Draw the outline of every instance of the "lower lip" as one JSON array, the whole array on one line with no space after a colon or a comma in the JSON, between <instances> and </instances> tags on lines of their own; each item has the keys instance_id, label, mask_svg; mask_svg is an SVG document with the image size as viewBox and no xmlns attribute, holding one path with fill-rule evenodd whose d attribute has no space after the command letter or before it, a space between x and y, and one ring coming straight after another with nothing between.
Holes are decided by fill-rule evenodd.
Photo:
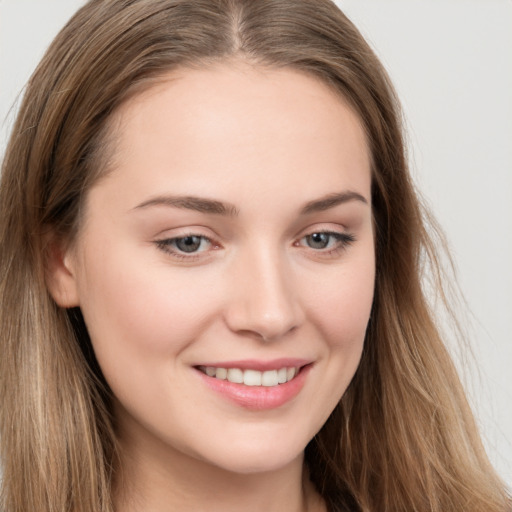
<instances>
[{"instance_id":1,"label":"lower lip","mask_svg":"<svg viewBox=\"0 0 512 512\"><path fill-rule=\"evenodd\" d=\"M227 399L244 408L256 411L275 409L284 405L289 402L299 394L305 383L306 378L312 365L306 365L300 369L299 373L289 382L275 386L248 386L208 376L199 370L197 371L205 384L211 389Z\"/></svg>"}]
</instances>

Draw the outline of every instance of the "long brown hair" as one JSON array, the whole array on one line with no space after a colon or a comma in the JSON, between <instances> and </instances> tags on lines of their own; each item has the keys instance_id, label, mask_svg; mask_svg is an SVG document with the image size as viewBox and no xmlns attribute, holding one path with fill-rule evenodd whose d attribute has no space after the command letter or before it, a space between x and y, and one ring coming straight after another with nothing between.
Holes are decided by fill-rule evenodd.
<instances>
[{"instance_id":1,"label":"long brown hair","mask_svg":"<svg viewBox=\"0 0 512 512\"><path fill-rule=\"evenodd\" d=\"M408 175L398 102L383 67L355 27L330 0L92 0L79 10L53 42L30 81L3 161L0 194L0 431L3 474L1 505L8 512L108 512L112 512L111 487L117 465L115 432L111 419L110 393L95 360L79 310L63 310L51 299L44 281L49 233L72 240L78 227L83 200L91 184L106 170L111 146L109 120L123 102L178 66L199 66L236 57L263 66L292 68L320 78L350 102L364 123L373 161L372 205L375 219L377 268L375 297L361 364L350 386L324 427L306 447L306 460L312 480L332 511L427 511L504 512L510 504L506 491L489 464L454 367L440 337L420 284L425 261L437 268L435 247L427 232L424 215Z\"/></svg>"}]
</instances>

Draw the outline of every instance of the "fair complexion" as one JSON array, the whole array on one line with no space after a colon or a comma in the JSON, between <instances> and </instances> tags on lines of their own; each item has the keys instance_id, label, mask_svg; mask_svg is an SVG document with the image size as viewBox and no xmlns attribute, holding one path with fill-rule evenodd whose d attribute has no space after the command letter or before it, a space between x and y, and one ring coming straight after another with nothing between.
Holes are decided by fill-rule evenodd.
<instances>
[{"instance_id":1,"label":"fair complexion","mask_svg":"<svg viewBox=\"0 0 512 512\"><path fill-rule=\"evenodd\" d=\"M89 190L79 234L53 269L49 287L61 307L81 306L99 364L115 396L115 415L122 452L123 469L115 497L118 510L164 512L177 510L238 512L324 510L303 469L303 449L322 426L349 385L359 363L373 298L375 261L370 194L370 160L363 129L354 111L322 82L296 71L262 69L238 62L197 70L183 69L128 102L115 114L115 155L110 172Z\"/></svg>"}]
</instances>

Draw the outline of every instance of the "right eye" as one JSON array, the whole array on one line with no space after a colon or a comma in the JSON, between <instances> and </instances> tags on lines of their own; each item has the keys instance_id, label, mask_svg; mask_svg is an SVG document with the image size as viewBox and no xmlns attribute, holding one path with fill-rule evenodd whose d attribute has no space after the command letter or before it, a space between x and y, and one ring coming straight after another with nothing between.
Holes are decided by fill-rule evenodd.
<instances>
[{"instance_id":1,"label":"right eye","mask_svg":"<svg viewBox=\"0 0 512 512\"><path fill-rule=\"evenodd\" d=\"M211 240L204 236L200 235L191 234L184 236L160 240L156 242L159 248L164 251L182 258L187 258L187 255L193 255L204 252L211 248L212 244Z\"/></svg>"}]
</instances>

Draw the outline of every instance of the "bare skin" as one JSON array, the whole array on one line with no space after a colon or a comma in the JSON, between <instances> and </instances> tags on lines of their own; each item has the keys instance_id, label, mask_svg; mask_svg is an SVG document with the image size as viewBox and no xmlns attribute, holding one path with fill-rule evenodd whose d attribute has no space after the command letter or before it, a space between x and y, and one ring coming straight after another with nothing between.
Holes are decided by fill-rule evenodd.
<instances>
[{"instance_id":1,"label":"bare skin","mask_svg":"<svg viewBox=\"0 0 512 512\"><path fill-rule=\"evenodd\" d=\"M375 271L369 154L361 122L344 101L319 81L293 70L270 70L232 63L199 70L183 69L124 105L116 116L116 145L112 171L89 190L84 220L75 243L65 251L51 281L52 295L62 307L81 306L99 364L115 396L115 413L122 455L122 472L116 488L116 509L125 512L167 512L181 510L196 512L325 511L325 506L304 472L304 448L322 426L348 386L359 364L373 297ZM279 383L255 384L246 380L250 379L289 379ZM243 383L234 381L236 371L243 376Z\"/></svg>"}]
</instances>

